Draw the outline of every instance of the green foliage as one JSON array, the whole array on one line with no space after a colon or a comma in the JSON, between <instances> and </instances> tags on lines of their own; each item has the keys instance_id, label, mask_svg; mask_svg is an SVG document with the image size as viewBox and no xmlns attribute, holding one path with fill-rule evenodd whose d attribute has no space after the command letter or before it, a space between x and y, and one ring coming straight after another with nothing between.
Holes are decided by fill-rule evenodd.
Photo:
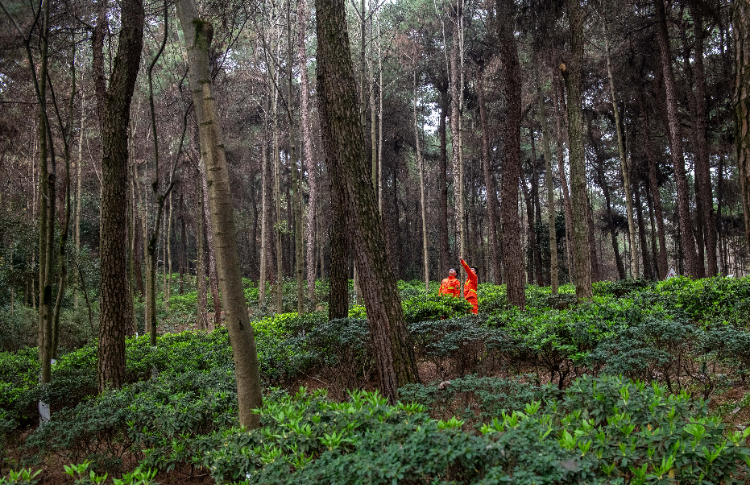
<instances>
[{"instance_id":1,"label":"green foliage","mask_svg":"<svg viewBox=\"0 0 750 485\"><path fill-rule=\"evenodd\" d=\"M450 318L470 313L472 306L463 298L458 298L450 296L440 295L436 293L425 294L422 286L421 294L402 300L402 306L406 322L410 323L436 319ZM364 306L356 305L349 309L349 318L366 318L366 311ZM403 293L410 294L410 290L406 289Z\"/></svg>"}]
</instances>

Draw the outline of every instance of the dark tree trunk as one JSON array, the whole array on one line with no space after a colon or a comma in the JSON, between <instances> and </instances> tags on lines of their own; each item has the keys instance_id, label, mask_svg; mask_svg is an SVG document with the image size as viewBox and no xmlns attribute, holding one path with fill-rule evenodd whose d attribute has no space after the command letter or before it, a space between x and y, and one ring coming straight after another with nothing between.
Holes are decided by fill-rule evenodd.
<instances>
[{"instance_id":1,"label":"dark tree trunk","mask_svg":"<svg viewBox=\"0 0 750 485\"><path fill-rule=\"evenodd\" d=\"M586 187L585 158L583 138L582 88L581 84L584 44L583 28L584 13L579 0L566 0L567 9L570 26L570 44L571 54L566 67L564 64L560 66L566 82L567 92L569 147L573 217L573 247L575 266L576 294L579 299L587 299L592 297L591 253L588 248L588 227L586 213L588 202Z\"/></svg>"},{"instance_id":2,"label":"dark tree trunk","mask_svg":"<svg viewBox=\"0 0 750 485\"><path fill-rule=\"evenodd\" d=\"M574 279L575 269L573 259L573 227L572 204L565 169L563 144L564 146L563 119L563 114L566 108L561 83L559 78L553 74L553 79L555 98L555 111L557 147L556 152L561 185L562 186L566 236L565 241L567 266L570 277Z\"/></svg>"},{"instance_id":3,"label":"dark tree trunk","mask_svg":"<svg viewBox=\"0 0 750 485\"><path fill-rule=\"evenodd\" d=\"M709 153L707 138L707 117L705 71L703 58L705 34L703 24L703 17L699 7L693 8L694 18L695 48L693 79L695 84L694 101L695 108L694 127L694 135L696 143L697 154L695 164L695 170L697 186L695 191L701 194L700 198L702 203L699 209L703 220L702 229L705 247L706 265L706 276L711 277L718 275L716 248L716 229L714 223L713 198L711 184Z\"/></svg>"},{"instance_id":4,"label":"dark tree trunk","mask_svg":"<svg viewBox=\"0 0 750 485\"><path fill-rule=\"evenodd\" d=\"M487 118L484 93L483 72L477 74L478 82L477 86L482 139L482 161L484 181L486 189L487 205L487 211L489 226L489 232L488 236L490 244L490 265L492 269L495 284L501 284L501 276L500 261L497 238L496 203L496 191L491 168L489 146L489 129Z\"/></svg>"},{"instance_id":5,"label":"dark tree trunk","mask_svg":"<svg viewBox=\"0 0 750 485\"><path fill-rule=\"evenodd\" d=\"M350 228L354 235L356 256L371 335L375 351L380 379L381 392L394 404L398 398L398 387L419 380L413 348L407 333L395 278L386 251L382 219L378 210L376 193L371 181L371 170L364 156L364 140L363 127L358 115L355 83L347 29L344 0L316 0L318 49L317 82L324 147L329 165L331 178L346 187Z\"/></svg>"},{"instance_id":6,"label":"dark tree trunk","mask_svg":"<svg viewBox=\"0 0 750 485\"><path fill-rule=\"evenodd\" d=\"M649 256L646 233L646 226L644 222L640 193L640 184L636 179L633 184L633 189L635 200L635 209L638 228L638 234L640 242L643 264L644 278L648 280L653 280L652 267Z\"/></svg>"},{"instance_id":7,"label":"dark tree trunk","mask_svg":"<svg viewBox=\"0 0 750 485\"><path fill-rule=\"evenodd\" d=\"M530 180L531 184L530 196L534 209L531 213L529 220L530 238L534 261L534 270L537 286L544 286L541 250L537 241L536 232L537 225L541 225L541 206L539 198L539 188L537 166L537 160L535 146L535 139L533 129L530 129L531 157L531 176Z\"/></svg>"},{"instance_id":8,"label":"dark tree trunk","mask_svg":"<svg viewBox=\"0 0 750 485\"><path fill-rule=\"evenodd\" d=\"M504 270L508 299L512 304L522 309L525 309L525 286L521 245L521 229L518 214L519 179L521 172L520 134L521 112L521 70L514 32L515 7L513 0L497 0L497 30L501 63L500 70L507 110L505 122L502 133L504 154L501 188L502 233Z\"/></svg>"},{"instance_id":9,"label":"dark tree trunk","mask_svg":"<svg viewBox=\"0 0 750 485\"><path fill-rule=\"evenodd\" d=\"M349 302L348 285L349 277L348 273L349 265L349 233L347 208L348 204L346 190L341 180L332 178L329 170L329 178L330 184L329 189L331 200L331 230L330 238L331 254L330 277L330 292L328 312L329 319L348 318ZM330 161L326 160L326 165L330 167Z\"/></svg>"},{"instance_id":10,"label":"dark tree trunk","mask_svg":"<svg viewBox=\"0 0 750 485\"><path fill-rule=\"evenodd\" d=\"M641 114L641 120L643 127L643 141L649 168L649 188L657 225L657 231L659 244L656 264L658 271L658 279L664 279L668 271L668 264L666 248L666 238L662 203L658 187L657 173L656 164L650 138L650 130L647 111L641 95L639 99Z\"/></svg>"},{"instance_id":11,"label":"dark tree trunk","mask_svg":"<svg viewBox=\"0 0 750 485\"><path fill-rule=\"evenodd\" d=\"M750 86L747 81L750 76L750 0L735 0L732 4L732 14L735 57L735 73L734 98L736 122L735 143L742 197L746 239L746 243L750 248Z\"/></svg>"},{"instance_id":12,"label":"dark tree trunk","mask_svg":"<svg viewBox=\"0 0 750 485\"><path fill-rule=\"evenodd\" d=\"M121 4L121 28L119 36L117 54L113 64L114 68L109 80L109 85L101 100L104 105L99 105L103 154L102 163L101 213L100 234L100 263L101 267L99 344L98 353L98 381L100 393L109 387L120 388L125 381L125 330L132 325L131 298L127 274L128 126L130 118L130 106L139 67L143 39L144 9L141 0L123 0Z\"/></svg>"},{"instance_id":13,"label":"dark tree trunk","mask_svg":"<svg viewBox=\"0 0 750 485\"><path fill-rule=\"evenodd\" d=\"M698 275L698 267L695 243L690 227L692 227L689 203L689 189L686 176L677 102L677 94L671 60L666 12L663 0L654 0L657 19L657 34L660 50L666 96L667 112L671 157L675 174L677 189L677 198L680 224L681 228L680 238L685 261L685 268L687 275L694 277Z\"/></svg>"}]
</instances>

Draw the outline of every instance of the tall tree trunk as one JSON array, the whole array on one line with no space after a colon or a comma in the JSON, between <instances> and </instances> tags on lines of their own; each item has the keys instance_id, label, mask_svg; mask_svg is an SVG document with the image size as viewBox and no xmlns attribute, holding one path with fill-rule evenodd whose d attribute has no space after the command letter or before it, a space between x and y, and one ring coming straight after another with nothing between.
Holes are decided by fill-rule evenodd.
<instances>
[{"instance_id":1,"label":"tall tree trunk","mask_svg":"<svg viewBox=\"0 0 750 485\"><path fill-rule=\"evenodd\" d=\"M144 9L141 0L123 0L121 4L121 27L114 67L105 93L101 45L99 46L97 75L99 106L103 154L102 167L100 242L100 264L101 268L99 344L98 351L98 380L100 393L109 387L120 388L125 381L125 331L132 323L130 292L127 276L127 203L128 173L128 126L130 118L130 106L140 62L143 39ZM97 36L104 36L103 21L96 25L103 28Z\"/></svg>"},{"instance_id":2,"label":"tall tree trunk","mask_svg":"<svg viewBox=\"0 0 750 485\"><path fill-rule=\"evenodd\" d=\"M276 271L275 300L277 313L283 313L283 253L282 238L283 232L282 221L280 180L281 176L278 131L278 91L277 87L279 78L277 70L272 62L269 66L271 72L270 74L273 81L271 89L272 131L273 181L273 196L274 201L276 218L275 229L275 254L277 266ZM271 55L275 55L273 51L274 49L272 40Z\"/></svg>"},{"instance_id":3,"label":"tall tree trunk","mask_svg":"<svg viewBox=\"0 0 750 485\"><path fill-rule=\"evenodd\" d=\"M422 226L422 234L423 252L422 256L423 264L423 276L425 284L425 290L429 293L429 246L427 228L427 211L425 191L424 169L420 144L420 125L418 120L417 111L418 98L416 68L413 73L414 95L414 108L415 146L417 164L417 168L419 173L420 197L420 207Z\"/></svg>"},{"instance_id":4,"label":"tall tree trunk","mask_svg":"<svg viewBox=\"0 0 750 485\"><path fill-rule=\"evenodd\" d=\"M81 220L80 216L82 205L82 148L85 129L86 114L85 109L85 91L81 91L81 118L78 145L78 159L76 163L76 192L75 202L76 206L75 213L75 260L77 264L80 260L81 238L80 224ZM77 290L74 294L74 307L78 309L79 303L78 298L80 293Z\"/></svg>"},{"instance_id":5,"label":"tall tree trunk","mask_svg":"<svg viewBox=\"0 0 750 485\"><path fill-rule=\"evenodd\" d=\"M542 129L542 138L543 152L545 164L545 178L547 195L548 213L548 229L550 245L550 277L551 293L554 295L558 293L559 282L558 271L556 228L555 220L556 214L554 196L554 186L549 135L546 106L544 101L536 52L536 44L534 44L533 59L537 98L538 112L538 116Z\"/></svg>"},{"instance_id":6,"label":"tall tree trunk","mask_svg":"<svg viewBox=\"0 0 750 485\"><path fill-rule=\"evenodd\" d=\"M309 198L306 225L307 255L307 286L308 294L313 310L316 306L315 279L316 268L315 235L317 212L317 169L313 153L312 136L309 115L309 92L307 66L307 59L305 43L308 14L306 0L299 0L297 14L298 30L297 34L298 52L298 60L301 80L300 85L300 107L304 157L308 175Z\"/></svg>"},{"instance_id":7,"label":"tall tree trunk","mask_svg":"<svg viewBox=\"0 0 750 485\"><path fill-rule=\"evenodd\" d=\"M633 214L633 200L631 192L630 174L630 170L618 105L611 63L611 59L607 31L607 23L606 18L603 21L603 34L605 47L607 71L609 84L609 88L617 137L623 185L623 189L625 197L630 246L631 265L630 263L631 278L635 279L638 278L638 260L637 249L635 241L636 233Z\"/></svg>"},{"instance_id":8,"label":"tall tree trunk","mask_svg":"<svg viewBox=\"0 0 750 485\"><path fill-rule=\"evenodd\" d=\"M291 0L287 0L287 73L288 77L287 98L287 113L289 124L288 142L289 146L288 155L291 178L290 182L291 196L288 201L292 205L293 221L294 271L296 279L297 314L302 315L305 311L304 282L304 265L303 244L302 215L301 174L298 162L296 138L298 130L296 120L290 108L293 103L294 94L293 83L293 68L294 64L292 30L292 15Z\"/></svg>"},{"instance_id":9,"label":"tall tree trunk","mask_svg":"<svg viewBox=\"0 0 750 485\"><path fill-rule=\"evenodd\" d=\"M530 198L529 202L533 203L533 209L529 220L530 240L534 263L534 272L537 286L544 286L541 250L537 241L536 228L537 223L541 224L541 206L539 202L538 191L538 175L536 167L537 162L534 133L533 128L529 130L531 151L531 189L529 194Z\"/></svg>"},{"instance_id":10,"label":"tall tree trunk","mask_svg":"<svg viewBox=\"0 0 750 485\"><path fill-rule=\"evenodd\" d=\"M68 279L67 260L67 247L72 206L71 206L70 159L71 159L70 144L73 138L73 119L74 101L76 93L76 74L75 59L76 49L75 38L73 37L73 44L70 69L71 77L71 91L69 96L68 113L68 123L66 128L64 123L53 91L51 92L54 107L62 137L64 153L65 171L64 189L65 210L60 231L58 254L59 269L57 294L52 317L52 330L50 354L53 359L57 358L59 335L59 324L63 298L66 292Z\"/></svg>"},{"instance_id":11,"label":"tall tree trunk","mask_svg":"<svg viewBox=\"0 0 750 485\"><path fill-rule=\"evenodd\" d=\"M567 93L569 144L569 152L571 171L571 185L573 212L573 247L575 267L576 292L578 299L587 299L593 296L591 280L591 259L588 247L588 226L586 218L586 204L588 204L586 188L586 180L583 138L582 91L581 81L584 45L583 29L584 13L579 0L566 0L567 10L570 26L570 49L571 55L566 68L564 64L560 66L566 83Z\"/></svg>"},{"instance_id":12,"label":"tall tree trunk","mask_svg":"<svg viewBox=\"0 0 750 485\"><path fill-rule=\"evenodd\" d=\"M479 109L482 138L482 159L483 173L486 190L488 220L489 224L489 232L488 236L490 245L491 264L495 284L501 284L501 277L500 260L497 235L496 204L496 191L494 181L492 174L489 147L489 129L486 111L486 104L484 90L484 72L480 71L477 76L477 85Z\"/></svg>"},{"instance_id":13,"label":"tall tree trunk","mask_svg":"<svg viewBox=\"0 0 750 485\"><path fill-rule=\"evenodd\" d=\"M261 307L265 306L268 262L269 240L270 205L268 201L268 163L267 140L267 122L265 125L261 139L261 196L262 200L261 205L261 247L259 260L259 295L258 306Z\"/></svg>"},{"instance_id":14,"label":"tall tree trunk","mask_svg":"<svg viewBox=\"0 0 750 485\"><path fill-rule=\"evenodd\" d=\"M444 90L440 91L440 117L438 129L439 140L440 138L438 173L438 226L439 234L438 238L439 242L439 266L440 275L447 274L451 262L451 258L448 233L448 217L447 202L448 198L447 171L447 128L446 124L447 113L449 106L447 87L446 85Z\"/></svg>"},{"instance_id":15,"label":"tall tree trunk","mask_svg":"<svg viewBox=\"0 0 750 485\"><path fill-rule=\"evenodd\" d=\"M742 195L742 203L744 216L746 243L750 248L750 86L747 81L750 77L750 0L735 0L732 4L733 35L735 55L735 70L734 101L736 124L735 140L737 161Z\"/></svg>"},{"instance_id":16,"label":"tall tree trunk","mask_svg":"<svg viewBox=\"0 0 750 485\"><path fill-rule=\"evenodd\" d=\"M681 240L685 261L685 268L687 275L695 277L698 275L698 268L695 242L690 228L692 227L689 204L689 190L685 170L683 150L678 111L676 87L671 62L667 21L664 0L654 0L657 19L657 34L660 50L666 96L667 111L670 146L670 152L674 170L677 188L677 201L681 230Z\"/></svg>"},{"instance_id":17,"label":"tall tree trunk","mask_svg":"<svg viewBox=\"0 0 750 485\"><path fill-rule=\"evenodd\" d=\"M563 194L563 202L566 232L566 256L568 271L572 280L575 271L573 260L573 227L572 204L565 169L563 144L564 146L563 119L563 113L565 110L565 101L562 89L561 83L557 77L553 74L553 87L555 109L556 131L556 138L558 170Z\"/></svg>"},{"instance_id":18,"label":"tall tree trunk","mask_svg":"<svg viewBox=\"0 0 750 485\"><path fill-rule=\"evenodd\" d=\"M455 225L455 249L459 255L464 256L465 242L463 188L464 183L463 174L463 168L461 162L461 145L460 141L461 113L460 105L462 95L460 81L459 53L460 49L460 29L459 25L463 16L461 0L456 0L455 6L451 6L453 21L453 44L451 49L450 58L451 128L453 186Z\"/></svg>"},{"instance_id":19,"label":"tall tree trunk","mask_svg":"<svg viewBox=\"0 0 750 485\"><path fill-rule=\"evenodd\" d=\"M647 111L641 95L639 95L639 106L641 113L641 122L643 126L643 139L649 170L649 188L653 202L654 212L656 220L659 245L657 261L658 279L665 279L668 271L668 264L666 248L666 235L664 225L663 209L658 185L656 163L650 137L650 129Z\"/></svg>"},{"instance_id":20,"label":"tall tree trunk","mask_svg":"<svg viewBox=\"0 0 750 485\"><path fill-rule=\"evenodd\" d=\"M419 380L414 352L407 333L394 274L385 249L385 237L377 206L377 198L364 155L364 137L362 123L358 122L356 92L343 0L316 0L318 49L317 81L324 146L331 170L330 175L346 188L349 199L349 214L354 235L357 261L362 275L361 280L368 320L377 360L382 392L392 402L397 401L397 388Z\"/></svg>"},{"instance_id":21,"label":"tall tree trunk","mask_svg":"<svg viewBox=\"0 0 750 485\"><path fill-rule=\"evenodd\" d=\"M507 106L507 113L502 133L504 153L504 159L502 168L501 195L502 230L504 271L507 288L508 301L521 309L525 309L525 284L523 276L523 257L521 249L521 229L518 214L519 179L521 172L520 124L521 120L521 68L514 33L515 6L513 0L497 0L497 27L501 64L501 77L504 86L503 91Z\"/></svg>"},{"instance_id":22,"label":"tall tree trunk","mask_svg":"<svg viewBox=\"0 0 750 485\"><path fill-rule=\"evenodd\" d=\"M215 101L212 96L209 60L209 52L213 31L211 24L200 18L193 0L178 0L177 9L185 36L186 48L191 69L189 80L200 128L200 143L202 155L209 177L211 223L216 241L215 248L218 261L219 279L226 310L226 319L232 348L235 367L240 425L250 428L259 427L259 416L252 410L262 407L261 384L253 328L250 322L244 295L235 235L234 211L231 194L222 133L217 119Z\"/></svg>"},{"instance_id":23,"label":"tall tree trunk","mask_svg":"<svg viewBox=\"0 0 750 485\"><path fill-rule=\"evenodd\" d=\"M709 153L706 128L707 122L706 89L704 62L704 47L705 33L701 8L693 6L695 49L693 77L695 86L694 99L695 108L694 131L697 152L695 167L695 172L697 184L697 192L700 192L702 204L698 209L702 211L703 227L703 237L705 246L706 266L706 276L711 277L718 275L716 248L716 229L714 221L713 198L711 184Z\"/></svg>"}]
</instances>

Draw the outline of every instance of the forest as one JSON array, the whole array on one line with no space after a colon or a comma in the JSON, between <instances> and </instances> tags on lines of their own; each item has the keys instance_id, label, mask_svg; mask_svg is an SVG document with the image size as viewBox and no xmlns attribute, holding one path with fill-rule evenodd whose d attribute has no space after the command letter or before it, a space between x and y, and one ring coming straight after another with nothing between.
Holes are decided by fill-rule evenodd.
<instances>
[{"instance_id":1,"label":"forest","mask_svg":"<svg viewBox=\"0 0 750 485\"><path fill-rule=\"evenodd\" d=\"M750 481L750 97L750 0L152 0L0 0L0 484L502 484L730 484Z\"/></svg>"}]
</instances>

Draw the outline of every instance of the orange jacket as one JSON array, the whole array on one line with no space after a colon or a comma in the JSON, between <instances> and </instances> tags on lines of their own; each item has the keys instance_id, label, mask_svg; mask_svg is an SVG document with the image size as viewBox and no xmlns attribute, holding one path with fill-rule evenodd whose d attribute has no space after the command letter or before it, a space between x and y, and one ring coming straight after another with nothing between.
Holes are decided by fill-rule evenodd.
<instances>
[{"instance_id":1,"label":"orange jacket","mask_svg":"<svg viewBox=\"0 0 750 485\"><path fill-rule=\"evenodd\" d=\"M460 297L460 281L456 278L450 278L450 277L442 280L439 292L440 295L449 295L455 297Z\"/></svg>"},{"instance_id":2,"label":"orange jacket","mask_svg":"<svg viewBox=\"0 0 750 485\"><path fill-rule=\"evenodd\" d=\"M468 275L468 279L464 285L464 298L468 300L473 299L477 299L477 295L478 277L471 269L464 260L461 260L461 263Z\"/></svg>"}]
</instances>

